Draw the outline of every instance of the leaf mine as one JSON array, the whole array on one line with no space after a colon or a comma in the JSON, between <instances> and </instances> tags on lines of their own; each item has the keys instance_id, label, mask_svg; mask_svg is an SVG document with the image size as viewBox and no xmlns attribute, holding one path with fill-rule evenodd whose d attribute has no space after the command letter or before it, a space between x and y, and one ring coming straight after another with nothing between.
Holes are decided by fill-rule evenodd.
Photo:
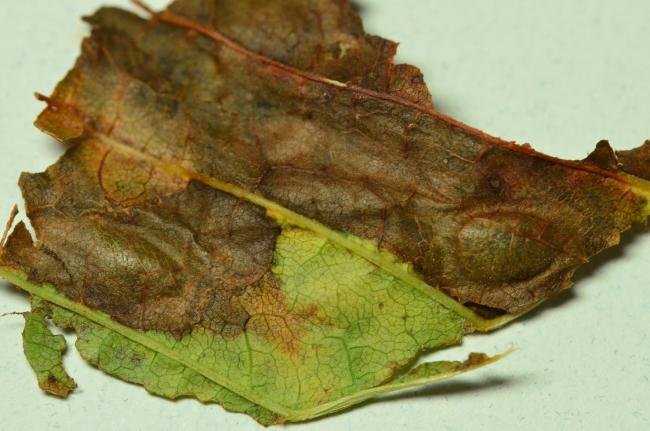
<instances>
[{"instance_id":1,"label":"leaf mine","mask_svg":"<svg viewBox=\"0 0 650 431\"><path fill-rule=\"evenodd\" d=\"M566 161L482 133L436 111L418 68L393 64L397 43L364 33L359 17L347 1L176 0L165 11L144 17L117 8L103 8L85 19L92 28L75 65L50 96L39 96L46 104L35 125L67 146L66 153L43 173L23 173L19 182L35 239L21 221L0 244L0 275L50 305L52 323L77 332L77 348L86 361L113 376L167 398L191 397L249 415L263 424L300 421L331 414L381 394L436 382L501 359L473 353L466 361L414 364L420 354L460 343L465 333L494 330L570 286L573 272L601 250L617 244L621 233L650 215L650 145L616 153L605 140L583 161ZM42 385L64 396L75 386L60 366L61 340L47 332L45 317L34 311L27 318L25 351Z\"/></svg>"}]
</instances>

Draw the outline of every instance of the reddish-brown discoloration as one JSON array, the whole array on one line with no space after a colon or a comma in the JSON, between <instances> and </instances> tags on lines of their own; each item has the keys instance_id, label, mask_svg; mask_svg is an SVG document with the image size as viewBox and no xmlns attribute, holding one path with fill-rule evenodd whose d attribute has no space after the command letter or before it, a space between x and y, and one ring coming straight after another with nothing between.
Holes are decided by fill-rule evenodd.
<instances>
[{"instance_id":1,"label":"reddish-brown discoloration","mask_svg":"<svg viewBox=\"0 0 650 431\"><path fill-rule=\"evenodd\" d=\"M624 151L620 151L616 152L618 161L624 171L643 179L650 180L650 140L648 140L642 146L632 150Z\"/></svg>"},{"instance_id":2,"label":"reddish-brown discoloration","mask_svg":"<svg viewBox=\"0 0 650 431\"><path fill-rule=\"evenodd\" d=\"M359 18L346 1L178 0L166 11L147 21L121 9L102 9L87 20L94 26L74 69L58 86L36 125L74 147L44 174L25 175L20 181L39 242L34 246L19 226L7 243L5 260L26 270L35 280L51 282L71 297L107 312L129 326L184 331L199 323L230 337L249 327L292 352L296 332L270 268L279 227L265 217L263 209L204 185L171 175L112 148L116 142L145 157L177 165L203 179L209 177L248 189L335 229L368 239L412 264L429 284L478 309L514 313L569 286L574 269L591 256L618 241L618 234L640 218L644 200L633 194L606 147L583 162L563 161L485 134L436 112L417 68L392 64L395 43L363 33ZM623 170L648 178L648 147L617 154Z\"/></svg>"}]
</instances>

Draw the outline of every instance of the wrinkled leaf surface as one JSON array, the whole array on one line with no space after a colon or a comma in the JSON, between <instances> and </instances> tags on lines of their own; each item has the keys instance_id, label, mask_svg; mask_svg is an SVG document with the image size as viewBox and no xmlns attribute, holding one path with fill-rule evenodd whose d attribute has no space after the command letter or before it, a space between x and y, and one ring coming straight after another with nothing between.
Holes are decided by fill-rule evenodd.
<instances>
[{"instance_id":1,"label":"wrinkled leaf surface","mask_svg":"<svg viewBox=\"0 0 650 431\"><path fill-rule=\"evenodd\" d=\"M93 29L75 66L53 92L35 125L70 147L60 160L40 174L23 174L20 181L35 240L21 221L3 246L1 275L51 304L54 324L77 331L81 356L105 372L167 398L190 396L250 415L264 424L303 420L335 412L382 393L437 381L495 360L474 354L465 362L435 362L408 369L420 353L459 343L466 332L493 329L569 286L574 269L603 249L618 243L620 233L648 216L649 145L616 154L605 141L584 161L560 160L479 132L437 112L417 67L393 64L396 43L364 34L359 18L346 1L177 0L166 11L149 18L107 7L87 18Z\"/></svg>"}]
</instances>

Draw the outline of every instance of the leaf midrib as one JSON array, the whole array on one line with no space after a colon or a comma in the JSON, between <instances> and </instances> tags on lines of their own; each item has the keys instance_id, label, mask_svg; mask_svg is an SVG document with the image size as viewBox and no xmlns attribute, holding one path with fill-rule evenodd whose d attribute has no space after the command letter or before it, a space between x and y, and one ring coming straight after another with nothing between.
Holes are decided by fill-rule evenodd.
<instances>
[{"instance_id":1,"label":"leaf midrib","mask_svg":"<svg viewBox=\"0 0 650 431\"><path fill-rule=\"evenodd\" d=\"M564 166L570 168L610 178L622 183L628 184L626 177L593 165L563 159L542 153L534 149L529 145L521 145L496 137L440 112L431 107L416 103L398 96L383 92L371 90L357 85L341 82L310 71L305 71L275 60L262 54L253 51L214 29L202 25L167 10L156 12L140 0L130 0L136 5L152 16L152 18L170 26L193 31L252 60L274 68L288 75L346 91L350 91L362 96L375 99L409 108L448 124L485 142L518 153Z\"/></svg>"},{"instance_id":2,"label":"leaf midrib","mask_svg":"<svg viewBox=\"0 0 650 431\"><path fill-rule=\"evenodd\" d=\"M320 405L304 409L294 409L288 408L235 383L230 379L211 368L203 366L199 362L186 358L181 354L145 332L128 327L119 323L103 312L89 308L68 298L48 284L38 285L29 281L26 274L13 268L0 266L0 276L29 293L53 304L66 309L121 335L151 350L158 352L200 374L219 385L257 405L282 416L284 420L296 422L311 419L339 411L380 395L433 383L488 365L499 360L510 353L512 349L496 356L488 357L484 360L466 367L455 369L442 373L403 382L389 383L365 389Z\"/></svg>"},{"instance_id":3,"label":"leaf midrib","mask_svg":"<svg viewBox=\"0 0 650 431\"><path fill-rule=\"evenodd\" d=\"M296 412L270 400L262 399L249 389L237 384L195 361L188 360L177 352L143 332L123 325L114 320L108 315L100 311L92 309L82 304L69 299L57 291L54 287L47 285L39 285L31 283L25 274L20 271L11 268L0 266L0 276L24 290L47 301L73 312L152 350L161 353L191 369L196 371L218 384L247 399L252 402L281 415L286 416Z\"/></svg>"},{"instance_id":4,"label":"leaf midrib","mask_svg":"<svg viewBox=\"0 0 650 431\"><path fill-rule=\"evenodd\" d=\"M287 224L311 231L322 236L374 264L424 294L446 308L467 320L472 325L471 329L486 332L500 327L521 315L529 309L514 315L509 314L490 320L484 319L440 290L429 285L420 278L411 270L407 269L407 264L398 261L396 257L385 251L381 251L369 241L334 230L315 220L293 211L263 196L236 185L200 173L180 165L162 160L144 153L124 144L113 138L103 134L98 133L93 136L95 142L104 145L108 149L149 164L168 174L184 180L192 180L200 182L212 188L226 193L266 209L267 215L281 225Z\"/></svg>"}]
</instances>

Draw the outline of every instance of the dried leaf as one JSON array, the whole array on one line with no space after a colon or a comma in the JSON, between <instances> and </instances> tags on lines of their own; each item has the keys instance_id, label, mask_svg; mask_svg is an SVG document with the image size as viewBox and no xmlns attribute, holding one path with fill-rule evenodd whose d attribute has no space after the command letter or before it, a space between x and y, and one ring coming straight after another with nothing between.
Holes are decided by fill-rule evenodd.
<instances>
[{"instance_id":1,"label":"dried leaf","mask_svg":"<svg viewBox=\"0 0 650 431\"><path fill-rule=\"evenodd\" d=\"M396 43L364 34L360 20L347 2L180 0L147 20L121 9L105 8L86 20L94 27L74 68L57 87L35 125L70 147L61 159L41 174L23 174L20 183L37 242L21 222L3 245L0 273L23 289L52 304L54 323L78 332L78 349L88 362L121 379L142 385L150 392L170 398L189 396L249 414L263 424L304 420L335 412L380 394L440 380L499 359L474 354L465 362L436 362L409 369L418 354L458 343L466 332L493 330L567 287L576 268L601 250L618 243L620 233L649 214L648 147L616 154L605 141L584 161L565 161L481 133L435 111L420 72L412 66L392 64Z\"/></svg>"}]
</instances>

